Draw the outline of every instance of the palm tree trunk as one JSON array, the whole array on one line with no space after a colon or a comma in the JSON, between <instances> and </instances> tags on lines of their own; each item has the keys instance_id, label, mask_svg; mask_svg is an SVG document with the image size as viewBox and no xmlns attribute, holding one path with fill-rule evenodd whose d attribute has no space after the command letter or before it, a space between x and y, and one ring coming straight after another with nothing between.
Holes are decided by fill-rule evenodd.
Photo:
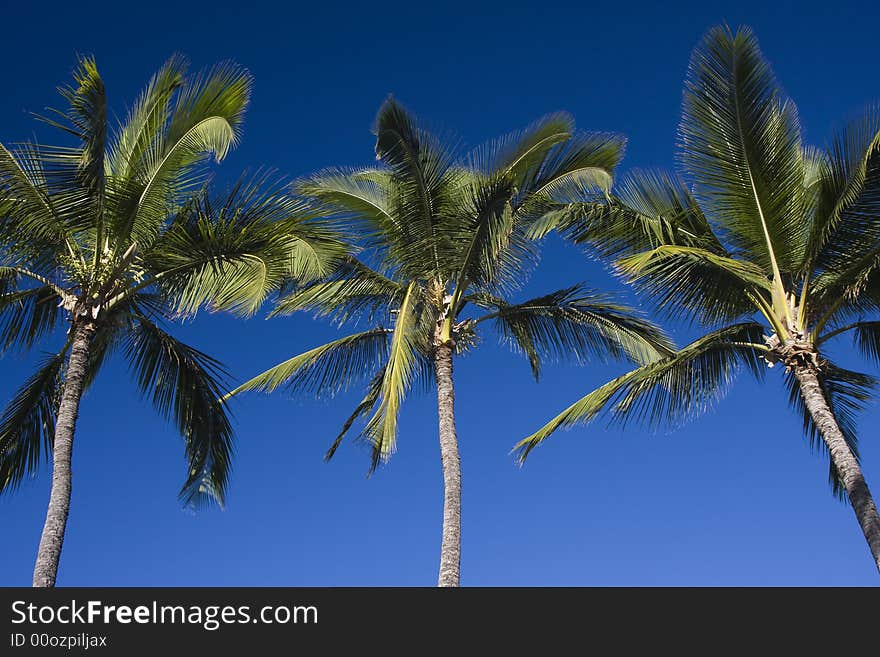
<instances>
[{"instance_id":1,"label":"palm tree trunk","mask_svg":"<svg viewBox=\"0 0 880 657\"><path fill-rule=\"evenodd\" d=\"M33 587L53 587L55 583L69 511L71 492L71 461L73 440L79 405L86 379L92 337L95 332L94 324L87 322L73 327L74 334L67 366L56 423L53 450L53 468L50 498L46 518L39 545L33 577Z\"/></svg>"},{"instance_id":2,"label":"palm tree trunk","mask_svg":"<svg viewBox=\"0 0 880 657\"><path fill-rule=\"evenodd\" d=\"M461 522L461 471L454 416L453 352L450 344L445 343L437 346L435 354L435 364L438 398L439 433L442 465L445 487L441 554L438 587L458 587L460 582Z\"/></svg>"},{"instance_id":3,"label":"palm tree trunk","mask_svg":"<svg viewBox=\"0 0 880 657\"><path fill-rule=\"evenodd\" d=\"M880 571L880 518L875 504L858 462L848 445L828 404L815 369L809 366L801 366L794 369L804 402L828 449L833 464L846 490L853 509L873 556L876 566Z\"/></svg>"}]
</instances>

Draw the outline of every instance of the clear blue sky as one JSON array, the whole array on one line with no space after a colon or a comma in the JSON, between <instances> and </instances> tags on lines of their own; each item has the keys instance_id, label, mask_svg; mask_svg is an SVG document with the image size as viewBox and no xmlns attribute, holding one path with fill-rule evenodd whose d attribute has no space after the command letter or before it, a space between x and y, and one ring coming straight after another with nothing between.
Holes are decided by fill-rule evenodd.
<instances>
[{"instance_id":1,"label":"clear blue sky","mask_svg":"<svg viewBox=\"0 0 880 657\"><path fill-rule=\"evenodd\" d=\"M821 144L839 122L880 96L875 43L879 9L847 2L534 3L288 3L154 2L137 6L124 3L3 3L4 49L8 54L0 116L0 140L7 143L38 135L48 142L55 136L27 116L57 102L54 86L67 82L76 53L94 53L118 113L172 51L183 51L197 67L230 57L251 69L257 83L241 146L218 169L221 182L264 163L296 176L330 165L358 165L372 161L371 120L384 97L391 92L417 113L472 144L517 128L552 110L569 110L583 129L619 131L630 137L625 167L671 167L683 77L690 50L709 26L721 21L752 24L783 85L798 104L808 139ZM825 457L811 453L774 370L761 387L744 376L714 411L674 432L608 429L602 424L558 434L517 470L508 452L512 444L579 396L623 370L623 365L548 368L540 385L533 382L526 362L490 342L457 365L457 417L464 476L462 582L469 585L877 585L878 577L851 510L829 494ZM237 455L227 510L183 511L175 496L185 473L182 440L139 398L121 363L114 361L83 400L75 445L73 503L58 583L66 585L431 585L436 582L442 501L435 399L430 393L410 400L403 411L398 454L372 478L365 478L369 455L348 443L327 466L320 457L359 397L356 391L328 402L249 395L236 402ZM176 334L223 360L241 379L332 336L334 329L305 317L246 321L206 314ZM0 585L28 585L48 497L49 469L1 501ZM540 269L522 296L586 280L599 287L618 287L603 268L557 240L549 241ZM861 420L865 476L880 495L879 413L875 405ZM4 404L33 367L37 353L0 360L0 399ZM855 362L844 344L844 362ZM668 326L681 340L682 327Z\"/></svg>"}]
</instances>

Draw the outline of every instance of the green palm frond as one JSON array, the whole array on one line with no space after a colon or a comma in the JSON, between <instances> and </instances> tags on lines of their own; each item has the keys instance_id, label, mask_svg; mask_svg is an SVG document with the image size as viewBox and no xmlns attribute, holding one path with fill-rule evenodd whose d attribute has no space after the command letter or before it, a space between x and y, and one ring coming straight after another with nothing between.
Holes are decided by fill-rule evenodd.
<instances>
[{"instance_id":1,"label":"green palm frond","mask_svg":"<svg viewBox=\"0 0 880 657\"><path fill-rule=\"evenodd\" d=\"M398 232L400 228L391 208L391 192L387 178L387 173L372 169L350 169L332 168L323 170L306 178L296 181L293 186L295 192L301 196L314 199L343 218L365 221L374 231Z\"/></svg>"},{"instance_id":2,"label":"green palm frond","mask_svg":"<svg viewBox=\"0 0 880 657\"><path fill-rule=\"evenodd\" d=\"M171 101L176 90L182 85L188 65L187 59L176 53L165 62L161 68L152 77L129 110L128 115L115 132L111 140L107 159L109 168L115 178L126 180L140 173L145 157L151 146L161 135L166 126L172 109Z\"/></svg>"},{"instance_id":3,"label":"green palm frond","mask_svg":"<svg viewBox=\"0 0 880 657\"><path fill-rule=\"evenodd\" d=\"M598 191L605 193L610 191L614 171L622 159L625 147L625 138L614 134L582 132L557 145L529 171L518 187L519 192L514 204L520 213L537 216L547 203L572 203L594 195Z\"/></svg>"},{"instance_id":4,"label":"green palm frond","mask_svg":"<svg viewBox=\"0 0 880 657\"><path fill-rule=\"evenodd\" d=\"M639 419L653 426L682 421L700 413L725 393L737 370L744 366L759 378L764 373L761 358L762 328L759 324L748 322L733 325L714 331L684 347L673 355L646 364L607 383L574 403L533 434L520 441L514 448L520 463L524 462L529 453L557 430L588 422L604 411L614 420L625 422L632 419Z\"/></svg>"},{"instance_id":5,"label":"green palm frond","mask_svg":"<svg viewBox=\"0 0 880 657\"><path fill-rule=\"evenodd\" d=\"M493 320L502 337L524 353L529 359L534 376L538 378L541 362L546 359L560 360L570 358L582 363L597 359L626 358L641 365L674 354L674 346L661 330L643 318L634 310L613 301L610 295L597 292L582 285L577 285L518 304L512 304L483 295L475 295L470 299L476 304L494 309L491 313L475 321Z\"/></svg>"},{"instance_id":6,"label":"green palm frond","mask_svg":"<svg viewBox=\"0 0 880 657\"><path fill-rule=\"evenodd\" d=\"M376 319L384 320L391 309L401 302L406 290L406 286L383 275L370 268L352 256L342 258L330 276L296 288L282 295L269 316L285 315L298 311L312 312L317 317L329 317L339 324L360 319L372 322Z\"/></svg>"},{"instance_id":7,"label":"green palm frond","mask_svg":"<svg viewBox=\"0 0 880 657\"><path fill-rule=\"evenodd\" d=\"M402 401L418 372L419 355L417 346L420 341L414 330L419 323L416 313L419 292L417 285L411 283L398 310L391 338L386 366L380 389L378 405L362 434L372 444L373 456L370 471L374 471L380 461L386 461L394 451L396 444L398 415Z\"/></svg>"},{"instance_id":8,"label":"green palm frond","mask_svg":"<svg viewBox=\"0 0 880 657\"><path fill-rule=\"evenodd\" d=\"M272 392L282 386L292 391L306 391L331 396L362 379L370 371L387 358L390 329L378 327L335 340L297 355L271 368L247 381L227 394L228 398L246 391Z\"/></svg>"},{"instance_id":9,"label":"green palm frond","mask_svg":"<svg viewBox=\"0 0 880 657\"><path fill-rule=\"evenodd\" d=\"M807 253L804 269L808 271L814 266L822 270L840 270L851 261L854 254L860 254L880 242L880 229L877 222L871 220L880 210L880 130L880 107L872 107L857 119L851 122L836 134L822 155L815 178L815 192Z\"/></svg>"},{"instance_id":10,"label":"green palm frond","mask_svg":"<svg viewBox=\"0 0 880 657\"><path fill-rule=\"evenodd\" d=\"M62 378L68 344L61 351L45 359L35 374L21 387L7 406L0 418L0 493L15 488L25 477L34 475L40 467L42 460L50 454L54 440L55 414L61 396Z\"/></svg>"},{"instance_id":11,"label":"green palm frond","mask_svg":"<svg viewBox=\"0 0 880 657\"><path fill-rule=\"evenodd\" d=\"M461 257L455 268L457 275L454 287L456 298L453 302L453 307L470 284L483 289L497 289L514 280L522 270L524 261L537 259L532 245L517 234L517 225L510 202L514 189L509 180L500 177L488 179L475 177L466 194L462 194L458 220L462 223L457 231L450 230L453 239L460 244Z\"/></svg>"},{"instance_id":12,"label":"green palm frond","mask_svg":"<svg viewBox=\"0 0 880 657\"><path fill-rule=\"evenodd\" d=\"M224 502L231 465L232 449L232 430L226 406L222 398L228 376L218 361L174 338L142 314L137 313L135 323L125 336L125 355L128 359L142 394L152 402L157 411L173 422L180 433L185 438L188 473L180 492L181 501L187 505L197 505L213 500L222 506Z\"/></svg>"},{"instance_id":13,"label":"green palm frond","mask_svg":"<svg viewBox=\"0 0 880 657\"><path fill-rule=\"evenodd\" d=\"M880 364L880 321L863 321L857 323L854 327L854 342L859 351L867 358L876 364Z\"/></svg>"},{"instance_id":14,"label":"green palm frond","mask_svg":"<svg viewBox=\"0 0 880 657\"><path fill-rule=\"evenodd\" d=\"M0 293L0 354L11 348L30 348L38 340L56 328L62 315L59 305L59 298L55 288L44 285L36 287L23 289L14 289Z\"/></svg>"},{"instance_id":15,"label":"green palm frond","mask_svg":"<svg viewBox=\"0 0 880 657\"><path fill-rule=\"evenodd\" d=\"M155 83L159 98L155 101L170 104L167 120L139 156L136 169L132 174L133 186L126 177L121 197L125 202L117 211L118 221L114 229L116 242L127 245L134 240L147 248L158 235L170 208L175 208L189 194L201 187L206 180L207 170L195 166L211 154L219 162L238 141L242 120L251 95L252 77L248 71L231 63L225 63L179 82L180 64L173 60ZM174 90L175 100L161 92L161 88Z\"/></svg>"},{"instance_id":16,"label":"green palm frond","mask_svg":"<svg viewBox=\"0 0 880 657\"><path fill-rule=\"evenodd\" d=\"M801 263L804 245L802 220L805 203L803 184L805 174L797 113L793 104L783 96L752 32L742 27L734 34L727 26L712 29L693 52L686 81L680 136L682 162L696 183L696 193L706 211L740 250L778 283L781 271L790 272Z\"/></svg>"},{"instance_id":17,"label":"green palm frond","mask_svg":"<svg viewBox=\"0 0 880 657\"><path fill-rule=\"evenodd\" d=\"M515 186L520 187L534 167L542 162L553 147L572 138L575 128L573 116L564 112L558 112L542 117L521 131L514 132L480 146L467 157L468 161L473 168L484 174L495 173L510 180Z\"/></svg>"},{"instance_id":18,"label":"green palm frond","mask_svg":"<svg viewBox=\"0 0 880 657\"><path fill-rule=\"evenodd\" d=\"M212 200L206 193L182 210L152 249L143 255L141 262L146 274L145 280L138 287L150 282L161 290L178 316L191 316L204 305L245 315L254 314L269 293L280 289L293 274L309 278L325 274L344 250L328 230L314 227L299 218L300 213L308 212L307 206L279 186L264 182L262 175L237 185L227 196Z\"/></svg>"},{"instance_id":19,"label":"green palm frond","mask_svg":"<svg viewBox=\"0 0 880 657\"><path fill-rule=\"evenodd\" d=\"M617 261L614 267L651 300L662 311L674 317L689 317L705 324L734 320L754 313L757 309L753 299L770 295L771 284L759 267L751 262L729 258L701 248L682 246L664 245Z\"/></svg>"},{"instance_id":20,"label":"green palm frond","mask_svg":"<svg viewBox=\"0 0 880 657\"><path fill-rule=\"evenodd\" d=\"M377 157L391 170L390 183L393 187L392 210L399 228L391 243L392 250L388 255L405 275L413 278L447 280L450 276L449 263L455 262L457 248L441 228L442 220L457 203L461 169L455 167L453 154L439 139L419 126L411 115L393 98L389 98L378 111L375 128Z\"/></svg>"},{"instance_id":21,"label":"green palm frond","mask_svg":"<svg viewBox=\"0 0 880 657\"><path fill-rule=\"evenodd\" d=\"M56 252L80 258L80 252L64 219L55 208L49 195L43 170L43 163L34 148L21 144L15 153L0 143L0 198L4 212L0 220L0 245L12 252L23 252L33 256L45 258L45 252Z\"/></svg>"},{"instance_id":22,"label":"green palm frond","mask_svg":"<svg viewBox=\"0 0 880 657\"><path fill-rule=\"evenodd\" d=\"M373 376L368 384L367 391L364 397L346 421L339 433L325 454L324 458L325 462L329 461L334 455L345 436L357 420L364 418L372 411L380 398L382 389L382 385L387 367L383 365Z\"/></svg>"},{"instance_id":23,"label":"green palm frond","mask_svg":"<svg viewBox=\"0 0 880 657\"><path fill-rule=\"evenodd\" d=\"M107 100L103 81L100 76L94 57L81 57L73 73L74 84L60 88L59 92L69 105L66 111L50 110L58 119L39 117L45 122L66 131L77 138L79 145L76 149L42 148L42 155L45 161L56 164L50 170L54 188L67 188L68 195L79 187L84 193L75 195L68 204L74 207L79 219L76 223L94 231L93 242L99 245L103 239L103 223L105 184L105 156L107 144Z\"/></svg>"}]
</instances>

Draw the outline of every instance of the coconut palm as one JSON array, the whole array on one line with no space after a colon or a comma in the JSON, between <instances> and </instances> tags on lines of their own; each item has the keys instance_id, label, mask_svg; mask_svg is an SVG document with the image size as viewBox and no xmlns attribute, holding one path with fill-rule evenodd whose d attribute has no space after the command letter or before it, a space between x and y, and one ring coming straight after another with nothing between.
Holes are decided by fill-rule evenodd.
<instances>
[{"instance_id":1,"label":"coconut palm","mask_svg":"<svg viewBox=\"0 0 880 657\"><path fill-rule=\"evenodd\" d=\"M744 367L760 379L767 367L781 363L792 406L802 415L807 434L830 453L830 477L835 490L848 498L876 562L880 568L880 517L859 465L855 416L876 383L873 377L838 366L827 357L826 348L832 338L849 335L869 360L880 357L880 270L880 114L874 111L847 126L824 150L804 146L795 106L782 94L751 30L719 27L710 31L692 55L685 88L679 147L682 176L637 171L623 183L612 201L570 204L547 214L539 232L555 225L577 242L588 244L616 262L617 271L651 297L669 316L690 319L712 330L673 355L633 370L583 397L517 446L521 460L557 429L590 420L604 410L614 417L642 417L654 422L692 417L723 392L735 371Z\"/></svg>"},{"instance_id":2,"label":"coconut palm","mask_svg":"<svg viewBox=\"0 0 880 657\"><path fill-rule=\"evenodd\" d=\"M441 461L445 487L439 586L458 586L460 579L461 474L454 416L453 360L475 346L483 328L492 325L501 338L529 358L535 377L546 357L626 357L641 363L668 352L668 342L654 326L607 296L578 284L519 304L509 300L509 293L523 283L535 256L534 245L526 239L526 230L553 202L573 198L589 189L607 188L622 151L622 140L612 135L574 133L570 117L560 114L549 116L523 131L464 156L458 156L391 99L380 108L375 127L378 168L324 171L302 182L297 190L329 215L347 221L359 258L348 257L331 278L296 288L281 299L273 313L279 315L303 310L363 329L295 356L238 387L231 395L246 390L272 391L284 385L292 390L332 394L353 381L367 381L365 395L326 454L329 459L354 423L363 420L362 439L371 447L371 471L395 451L399 408L415 383L437 387Z\"/></svg>"},{"instance_id":3,"label":"coconut palm","mask_svg":"<svg viewBox=\"0 0 880 657\"><path fill-rule=\"evenodd\" d=\"M10 490L39 468L43 455L53 454L51 495L33 577L34 586L54 586L70 505L72 447L80 400L110 352L119 351L128 361L140 391L184 434L188 471L180 495L185 504L224 499L230 467L232 433L224 404L219 401L227 381L219 362L172 337L163 325L169 320L191 316L202 306L249 313L295 269L322 274L313 246L305 241L317 230L292 216L302 216L301 206L263 174L236 186L228 196L213 202L203 190L211 153L219 161L237 141L251 86L251 75L235 64L223 64L188 78L182 58L172 58L157 72L111 137L104 86L93 59L82 58L74 72L74 85L61 90L68 108L43 119L76 139L71 146L54 147L26 144L13 149L0 146L0 348L27 348L67 327L62 347L44 361L13 398L0 419L0 491Z\"/></svg>"}]
</instances>

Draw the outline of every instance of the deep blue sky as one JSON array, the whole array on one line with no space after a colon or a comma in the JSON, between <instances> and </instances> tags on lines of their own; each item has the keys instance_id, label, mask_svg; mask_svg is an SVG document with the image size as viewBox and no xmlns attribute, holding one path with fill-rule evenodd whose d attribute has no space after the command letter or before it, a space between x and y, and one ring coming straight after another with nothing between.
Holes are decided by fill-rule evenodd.
<instances>
[{"instance_id":1,"label":"deep blue sky","mask_svg":"<svg viewBox=\"0 0 880 657\"><path fill-rule=\"evenodd\" d=\"M370 125L381 100L390 92L431 123L452 130L467 144L476 144L558 109L572 112L583 129L619 131L630 137L625 167L671 167L683 77L690 50L708 27L721 21L752 24L784 87L797 101L808 139L821 144L840 121L879 97L875 41L880 10L845 2L534 3L308 3L153 3L148 8L124 3L3 3L4 49L8 54L0 113L0 140L7 144L37 134L46 142L55 136L27 116L59 101L53 88L67 81L77 53L94 53L118 113L173 51L186 53L197 68L229 57L252 69L257 83L241 146L219 167L219 181L235 177L243 168L269 165L296 176L330 165L358 165L372 161ZM811 453L774 370L761 387L744 376L716 410L674 432L608 429L601 424L558 434L518 470L508 452L512 444L576 398L623 370L623 365L548 368L540 385L532 381L527 364L487 338L485 348L457 364L457 417L464 477L462 581L472 585L877 585L877 574L852 512L829 494L825 456ZM137 395L120 362L113 362L83 400L75 445L73 505L58 582L65 585L432 585L436 582L442 498L434 396L411 398L403 412L398 454L369 481L367 452L348 443L327 466L320 457L359 397L356 391L328 402L249 395L236 402L237 456L227 510L182 511L175 496L185 473L181 440ZM305 317L244 321L208 314L177 333L225 362L242 378L334 335L334 329ZM0 585L28 585L48 497L49 469L1 501ZM541 266L523 295L586 280L599 287L618 287L601 267L556 240L549 240ZM880 452L875 405L862 418L862 449L866 478L880 494ZM0 401L5 403L33 366L37 353L0 360Z\"/></svg>"}]
</instances>

